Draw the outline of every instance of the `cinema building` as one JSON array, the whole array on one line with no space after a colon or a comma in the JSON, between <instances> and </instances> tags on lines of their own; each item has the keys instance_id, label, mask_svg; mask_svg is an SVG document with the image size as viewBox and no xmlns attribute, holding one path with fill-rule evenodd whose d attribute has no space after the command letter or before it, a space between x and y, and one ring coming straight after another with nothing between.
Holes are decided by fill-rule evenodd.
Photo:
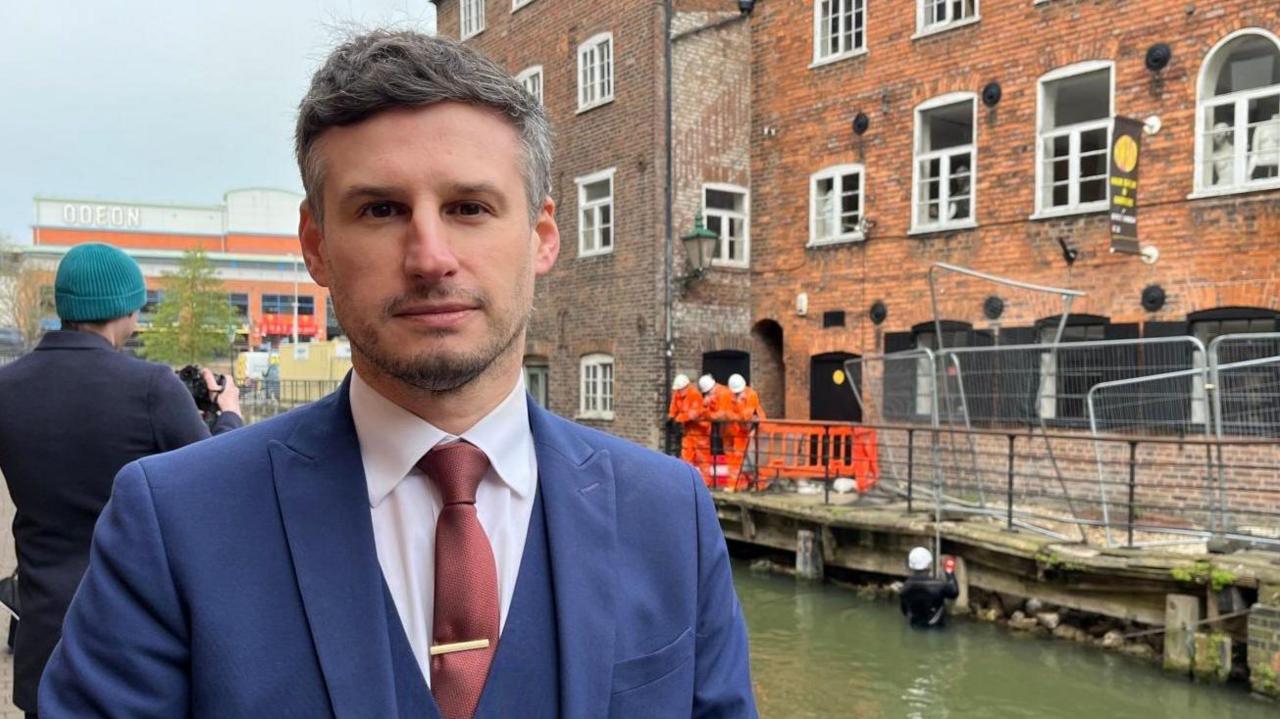
<instances>
[{"instance_id":1,"label":"cinema building","mask_svg":"<svg viewBox=\"0 0 1280 719\"><path fill-rule=\"evenodd\" d=\"M163 275L176 271L183 252L202 249L215 267L241 322L234 344L238 350L271 346L295 338L300 342L323 341L340 332L326 290L314 284L304 266L297 239L298 208L303 196L283 190L248 188L228 191L219 204L189 205L67 198L35 197L31 247L23 248L24 260L52 269L69 249L82 243L103 242L122 248L138 261L148 285L147 305L142 310L143 327L163 295ZM46 326L57 326L50 301Z\"/></svg>"}]
</instances>

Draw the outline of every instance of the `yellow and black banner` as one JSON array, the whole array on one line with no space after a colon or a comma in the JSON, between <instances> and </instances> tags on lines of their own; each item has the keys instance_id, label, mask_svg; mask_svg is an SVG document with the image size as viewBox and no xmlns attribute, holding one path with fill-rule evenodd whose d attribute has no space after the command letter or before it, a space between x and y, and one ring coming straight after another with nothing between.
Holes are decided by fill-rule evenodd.
<instances>
[{"instance_id":1,"label":"yellow and black banner","mask_svg":"<svg viewBox=\"0 0 1280 719\"><path fill-rule=\"evenodd\" d=\"M1110 156L1109 198L1110 216L1111 251L1129 254L1139 254L1137 214L1138 174L1140 162L1141 137L1144 125L1140 120L1124 117L1115 117Z\"/></svg>"}]
</instances>

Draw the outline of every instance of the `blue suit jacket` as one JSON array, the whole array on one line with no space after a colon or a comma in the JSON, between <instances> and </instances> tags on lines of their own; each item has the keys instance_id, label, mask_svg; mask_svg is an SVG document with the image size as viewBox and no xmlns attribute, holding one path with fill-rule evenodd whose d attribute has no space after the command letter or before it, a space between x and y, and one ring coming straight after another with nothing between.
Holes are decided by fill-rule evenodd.
<instances>
[{"instance_id":1,"label":"blue suit jacket","mask_svg":"<svg viewBox=\"0 0 1280 719\"><path fill-rule=\"evenodd\" d=\"M363 469L345 384L339 393L281 417L124 467L96 529L89 567L67 616L62 636L41 682L39 704L43 719L66 717L399 717L388 635L390 621L375 547ZM555 594L560 709L564 717L645 716L754 717L745 629L713 503L696 472L685 464L554 416L529 403L547 525L551 578Z\"/></svg>"}]
</instances>

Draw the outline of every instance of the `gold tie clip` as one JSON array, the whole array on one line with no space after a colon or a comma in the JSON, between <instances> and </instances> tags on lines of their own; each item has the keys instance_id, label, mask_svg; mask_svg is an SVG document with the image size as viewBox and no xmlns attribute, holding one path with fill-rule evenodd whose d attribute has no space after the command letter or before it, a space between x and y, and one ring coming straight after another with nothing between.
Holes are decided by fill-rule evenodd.
<instances>
[{"instance_id":1,"label":"gold tie clip","mask_svg":"<svg viewBox=\"0 0 1280 719\"><path fill-rule=\"evenodd\" d=\"M447 644L444 644L431 646L429 651L430 656L434 656L461 651L489 648L491 642L487 639L476 640Z\"/></svg>"}]
</instances>

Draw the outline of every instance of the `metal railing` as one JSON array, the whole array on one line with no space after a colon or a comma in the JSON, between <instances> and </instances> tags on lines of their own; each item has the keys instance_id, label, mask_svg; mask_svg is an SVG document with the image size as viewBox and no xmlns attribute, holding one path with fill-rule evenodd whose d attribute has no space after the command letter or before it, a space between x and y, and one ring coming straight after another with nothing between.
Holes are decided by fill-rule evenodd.
<instances>
[{"instance_id":1,"label":"metal railing","mask_svg":"<svg viewBox=\"0 0 1280 719\"><path fill-rule=\"evenodd\" d=\"M255 380L245 381L241 387L241 402L246 424L272 417L323 398L337 390L341 384L340 380Z\"/></svg>"},{"instance_id":2,"label":"metal railing","mask_svg":"<svg viewBox=\"0 0 1280 719\"><path fill-rule=\"evenodd\" d=\"M823 439L851 428L874 431L877 483L858 503L896 504L909 512L972 515L1014 530L1032 531L1068 541L1133 546L1207 541L1215 536L1280 547L1280 446L1272 440L1255 438L1095 436L1083 431L1066 430L1045 435L1032 430L954 429L965 440L948 445L937 436L946 430L911 424L854 425L849 423L781 422L803 428L809 439L785 447L752 441L738 476L724 477L714 488L748 492L790 492L813 486L823 502L849 503L849 496L835 493L841 479L851 488L855 479L828 469L848 462L835 455L848 450L838 442ZM1056 467L1050 467L1044 452L1046 439L1056 447ZM1070 506L1063 500L1062 485L1073 499Z\"/></svg>"},{"instance_id":3,"label":"metal railing","mask_svg":"<svg viewBox=\"0 0 1280 719\"><path fill-rule=\"evenodd\" d=\"M978 481L981 459L973 431L980 428L1022 432L1040 445L1035 457L1053 481L1058 499L1078 521L1076 532L1083 538L1090 523L1076 508L1078 494L1087 494L1096 505L1107 544L1111 544L1111 478L1118 470L1103 459L1108 435L1129 435L1178 441L1280 436L1280 333L1220 336L1209 347L1193 336L1033 344L957 347L935 350L924 348L846 361L846 375L857 379L849 385L868 425L895 423L931 429L928 442L915 450L948 459L947 471L970 478L977 512L989 510L988 482ZM1068 449L1053 435L1075 430L1087 431L1094 440L1095 487L1085 488L1063 471L1059 455ZM1201 466L1198 486L1215 509L1209 529L1226 528L1225 460L1209 458ZM1210 453L1223 455L1217 445Z\"/></svg>"}]
</instances>

